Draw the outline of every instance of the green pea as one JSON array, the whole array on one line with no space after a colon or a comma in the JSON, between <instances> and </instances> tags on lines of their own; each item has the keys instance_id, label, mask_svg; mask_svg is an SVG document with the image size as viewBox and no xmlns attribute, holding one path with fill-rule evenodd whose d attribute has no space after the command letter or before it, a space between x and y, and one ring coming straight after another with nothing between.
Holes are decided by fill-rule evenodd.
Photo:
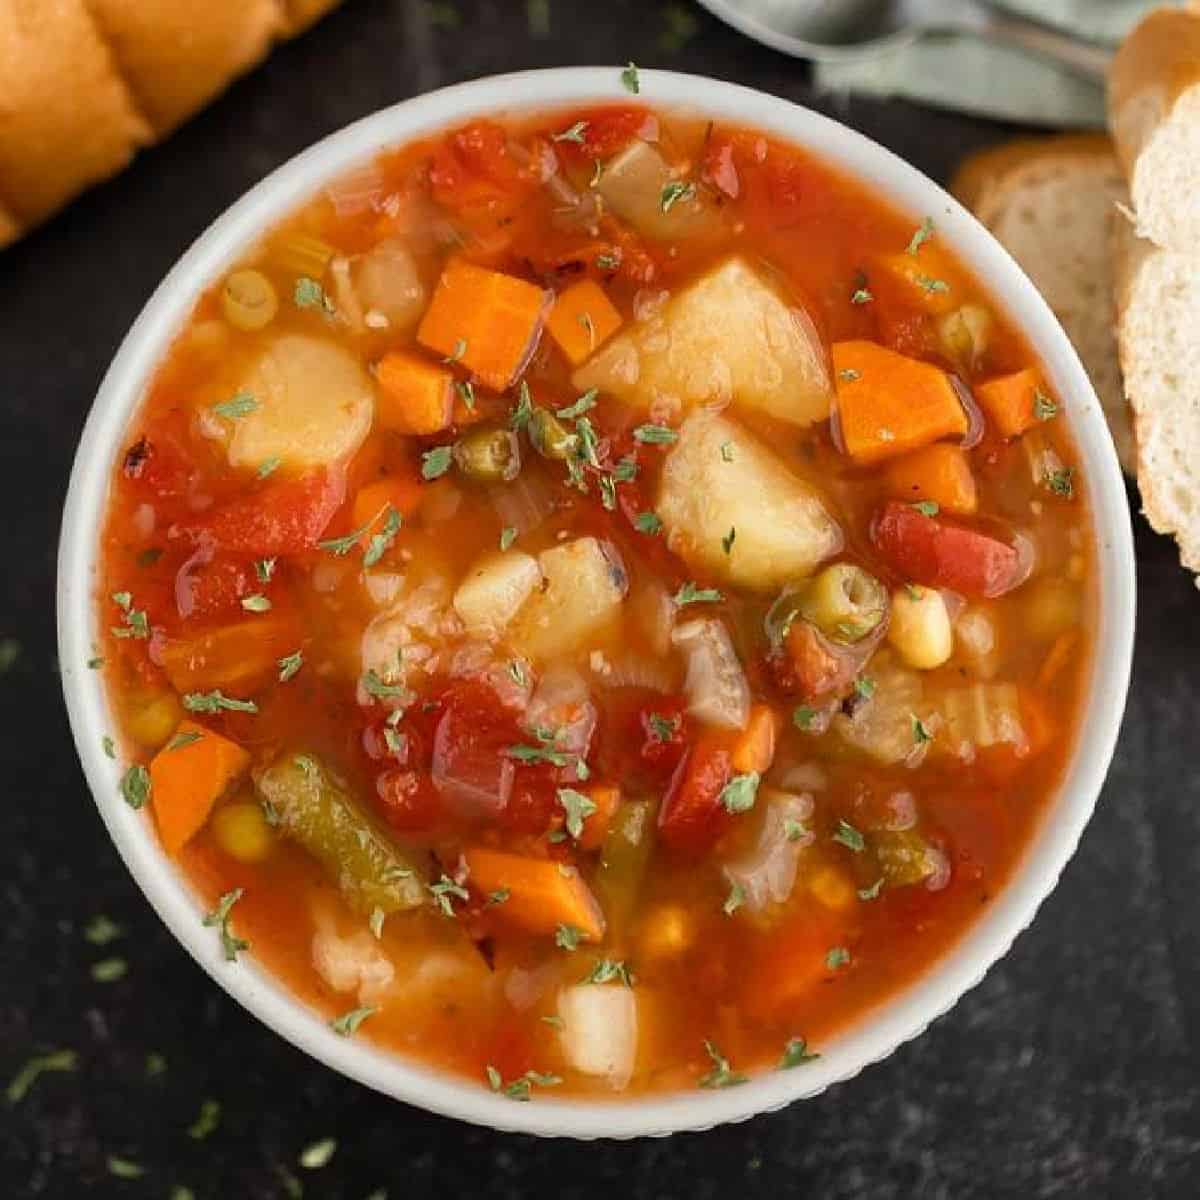
<instances>
[{"instance_id":1,"label":"green pea","mask_svg":"<svg viewBox=\"0 0 1200 1200\"><path fill-rule=\"evenodd\" d=\"M454 457L460 471L469 478L481 482L503 482L512 480L519 472L521 464L518 440L516 434L509 430L497 428L479 428L464 436L454 448Z\"/></svg>"}]
</instances>

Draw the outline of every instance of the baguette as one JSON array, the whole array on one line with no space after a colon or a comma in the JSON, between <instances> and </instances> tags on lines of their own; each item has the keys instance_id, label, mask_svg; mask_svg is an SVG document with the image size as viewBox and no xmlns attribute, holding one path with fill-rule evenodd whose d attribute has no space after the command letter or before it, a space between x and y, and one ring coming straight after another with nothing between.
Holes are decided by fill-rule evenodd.
<instances>
[{"instance_id":1,"label":"baguette","mask_svg":"<svg viewBox=\"0 0 1200 1200\"><path fill-rule=\"evenodd\" d=\"M1195 173L1200 160L1200 11L1193 9L1158 9L1142 20L1119 48L1110 71L1108 95L1109 124L1129 186L1140 230L1152 241L1167 249L1188 253L1200 253L1200 189L1196 188Z\"/></svg>"},{"instance_id":2,"label":"baguette","mask_svg":"<svg viewBox=\"0 0 1200 1200\"><path fill-rule=\"evenodd\" d=\"M1200 336L1200 258L1164 249L1141 237L1129 221L1120 215L1113 223L1112 236L1117 309L1117 337L1120 361L1135 422L1138 453L1138 482L1145 515L1154 529L1177 539L1182 563L1193 572L1200 572Z\"/></svg>"},{"instance_id":3,"label":"baguette","mask_svg":"<svg viewBox=\"0 0 1200 1200\"><path fill-rule=\"evenodd\" d=\"M1112 324L1113 308L1109 223L1115 204L1126 200L1125 188L1111 143L1101 135L1067 135L1017 140L971 156L962 164L951 183L951 190L1006 247L1046 299L1077 350L1099 396L1124 470L1133 471L1133 436L1120 376Z\"/></svg>"}]
</instances>

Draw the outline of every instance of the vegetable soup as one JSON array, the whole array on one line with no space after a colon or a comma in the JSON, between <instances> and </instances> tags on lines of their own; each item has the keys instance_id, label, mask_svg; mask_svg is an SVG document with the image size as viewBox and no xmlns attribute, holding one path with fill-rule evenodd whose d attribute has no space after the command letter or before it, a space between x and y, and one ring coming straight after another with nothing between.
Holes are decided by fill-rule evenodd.
<instances>
[{"instance_id":1,"label":"vegetable soup","mask_svg":"<svg viewBox=\"0 0 1200 1200\"><path fill-rule=\"evenodd\" d=\"M1094 541L1065 416L1024 341L939 236L936 215L907 214L799 148L755 132L629 103L480 121L387 152L337 181L257 242L198 302L142 402L113 472L97 607L125 799L145 814L204 902L231 972L252 954L337 1030L473 1079L518 1101L556 1093L607 1095L734 1085L756 1071L803 1068L830 1036L925 973L1002 889L1057 788L1079 724L1094 599Z\"/></svg>"}]
</instances>

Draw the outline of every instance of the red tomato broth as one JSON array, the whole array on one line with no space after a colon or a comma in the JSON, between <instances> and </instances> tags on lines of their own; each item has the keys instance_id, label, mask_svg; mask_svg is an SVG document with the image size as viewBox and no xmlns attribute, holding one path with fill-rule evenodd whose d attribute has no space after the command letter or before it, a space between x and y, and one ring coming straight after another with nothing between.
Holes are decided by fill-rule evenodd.
<instances>
[{"instance_id":1,"label":"red tomato broth","mask_svg":"<svg viewBox=\"0 0 1200 1200\"><path fill-rule=\"evenodd\" d=\"M807 698L782 690L762 624L777 593L722 585L723 599L679 612L724 620L755 699L771 703L784 720L769 785L790 766L816 765L822 774L791 894L758 913L722 910L731 890L718 867L753 852L765 804L738 815L712 807L727 780L730 738L686 711L683 670L627 612L637 587L713 586L711 576L634 523L652 508L668 446L638 443L632 431L656 415L602 391L588 415L597 433L596 462L580 465L589 493L564 486L562 463L538 457L522 432L522 480L551 497L546 514L515 546L531 556L590 535L611 546L632 586L621 616L564 658L590 677L596 720L583 781L572 763L513 763L508 798L493 815L449 802L429 780L435 753L473 755L482 768L509 744L541 744L479 672L418 674L417 698L393 726L384 703L362 692L362 631L384 608L363 583L362 557L378 522L342 555L317 545L354 532L353 499L364 486L393 480L405 515L373 572L404 575L404 595L451 580L497 546L506 525L490 493L456 472L422 483L422 454L469 434L482 414L503 421L519 397L476 387L473 411L458 393L454 427L415 438L375 427L348 460L304 469L285 464L267 476L227 463L228 430L215 431L205 410L235 394L249 363L283 334L334 341L365 365L398 348L439 362L405 331L346 323L292 303L297 274L282 247L300 236L354 261L390 237L404 241L428 295L451 254L559 291L584 276L600 283L630 329L655 292L674 293L735 251L759 267L777 292L806 312L822 343L863 338L955 371L967 385L1030 365L1029 347L997 312L969 367L954 359L920 298L909 306L890 283L864 304L850 298L874 287L875 263L910 246L915 221L803 151L751 132L627 105L469 126L380 155L375 199L341 213L325 194L312 200L243 258L275 287L279 310L264 330L239 329L226 315L219 283L202 298L160 369L130 430L102 533L101 629L124 629L112 593L129 592L153 631L149 638L104 634L102 650L126 756L144 762L168 740L180 712L176 691L163 669L172 646L196 644L236 622L266 621L304 662L293 679L279 681L274 651L229 696L253 696L259 711L190 715L251 751L255 772L298 748L329 765L373 820L428 867L428 882L454 873L460 850L474 844L577 867L593 885L604 856L579 850L566 830L557 789L609 784L661 811L697 754L720 763L698 774L696 815L681 838L660 836L630 914L610 917L606 942L569 951L515 928L475 890L445 918L435 905L388 916L376 943L399 979L356 1035L481 1081L489 1064L508 1082L531 1070L562 1076L560 1091L612 1095L611 1082L571 1067L554 1026L556 989L578 983L601 957L629 961L638 998L638 1045L630 1092L692 1087L712 1066L702 1045L710 1039L739 1071L771 1067L795 1036L815 1047L918 979L959 939L1013 872L1059 784L1082 708L1094 587L1089 517L1082 497L1054 494L1032 471L1056 472L1075 458L1064 420L1048 420L1011 443L989 431L969 453L980 515L950 522L1024 532L1037 544L1037 571L1028 583L981 606L997 635L994 648L968 659L957 638L950 660L918 673L930 695L1001 681L1036 705L1043 727L1024 744L978 745L964 761L937 727L922 760L882 765L834 732L804 732L791 719ZM304 1001L331 1017L358 1005L313 968L316 912L347 937L367 926L305 849L275 833L262 861L239 862L208 824L181 853L179 864L208 904L241 887L231 924L256 957ZM578 191L635 135L654 136L665 158L719 216L717 231L677 241L653 238L606 210L589 231L568 227L541 176L549 162ZM844 536L836 561L862 565L894 591L911 581L873 542L873 522L890 499L885 464L862 467L842 454L827 420L805 430L735 404L736 417L818 490ZM914 793L913 829L949 872L943 888L889 882L873 895L888 794ZM564 358L544 335L521 373L537 405L553 411L578 399ZM987 307L987 293L932 235L958 300ZM1072 636L1074 649L1049 689L1038 683L1055 639ZM598 480L627 457L639 467L606 507ZM180 570L200 553L189 606L178 604ZM252 781L243 778L215 809L253 800ZM833 840L841 820L863 834L863 852ZM459 984L412 986L443 965ZM337 309L336 284L327 268L318 281ZM458 705L465 725L451 736L443 722ZM269 612L242 611L250 595L268 598ZM621 684L591 668L597 653ZM554 138L584 122L583 140ZM278 559L264 581L256 562ZM651 714L672 725L657 738Z\"/></svg>"}]
</instances>

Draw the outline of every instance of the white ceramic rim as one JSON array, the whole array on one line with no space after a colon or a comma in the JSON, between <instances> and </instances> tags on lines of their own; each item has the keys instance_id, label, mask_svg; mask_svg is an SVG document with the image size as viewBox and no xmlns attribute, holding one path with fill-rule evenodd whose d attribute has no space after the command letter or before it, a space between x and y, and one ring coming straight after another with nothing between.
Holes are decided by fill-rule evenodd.
<instances>
[{"instance_id":1,"label":"white ceramic rim","mask_svg":"<svg viewBox=\"0 0 1200 1200\"><path fill-rule=\"evenodd\" d=\"M132 811L118 795L120 767L102 754L101 737L113 725L100 674L86 668L98 622L93 602L98 520L106 502L109 477L134 410L170 342L189 314L198 293L266 229L343 171L378 151L476 115L630 99L614 67L533 71L471 81L403 102L334 133L273 172L214 222L162 281L127 334L98 391L79 443L66 501L59 551L57 610L61 677L77 750L101 815L129 870L173 935L226 991L276 1032L319 1061L374 1089L431 1111L501 1130L583 1138L659 1135L741 1120L823 1091L886 1056L950 1008L1008 949L1055 885L1091 814L1114 750L1128 686L1133 644L1135 590L1132 533L1124 483L1098 401L1072 347L1041 297L1000 245L951 196L892 153L825 116L741 86L673 72L641 71L641 96L647 104L685 108L763 129L800 144L870 185L916 219L931 213L942 237L989 286L993 295L1029 338L1073 421L1084 485L1097 528L1100 598L1091 702L1061 793L1011 881L959 943L915 984L822 1047L820 1059L788 1072L768 1072L737 1088L608 1101L559 1099L541 1092L531 1104L514 1103L471 1081L441 1073L358 1040L340 1037L247 955L235 965L223 961L214 931L201 925L202 908L182 876L161 852L145 814Z\"/></svg>"}]
</instances>

